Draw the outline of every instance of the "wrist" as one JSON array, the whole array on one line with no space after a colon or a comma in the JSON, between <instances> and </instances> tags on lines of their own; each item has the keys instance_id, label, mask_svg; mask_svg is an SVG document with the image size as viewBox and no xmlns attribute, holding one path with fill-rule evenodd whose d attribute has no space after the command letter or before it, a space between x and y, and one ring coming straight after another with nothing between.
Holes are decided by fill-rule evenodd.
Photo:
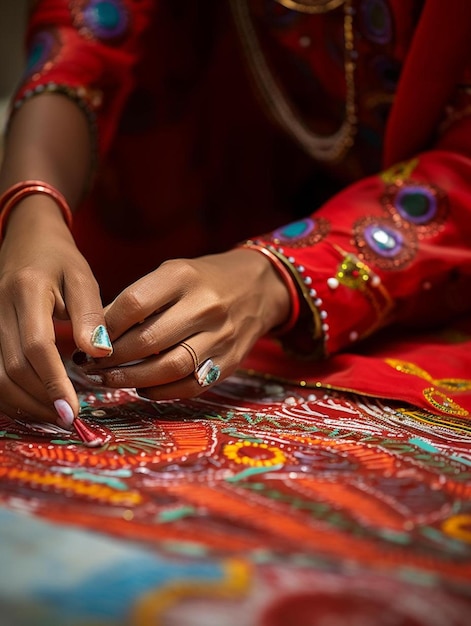
<instances>
[{"instance_id":1,"label":"wrist","mask_svg":"<svg viewBox=\"0 0 471 626\"><path fill-rule=\"evenodd\" d=\"M72 225L72 213L67 201L60 191L48 183L38 180L26 180L14 184L3 193L0 198L0 241L3 239L6 226L12 214L23 201L32 196L44 196L54 202L57 210L59 210L66 225L70 229ZM32 203L26 204L29 207ZM35 202L35 207L39 204Z\"/></svg>"},{"instance_id":2,"label":"wrist","mask_svg":"<svg viewBox=\"0 0 471 626\"><path fill-rule=\"evenodd\" d=\"M279 258L268 249L252 242L248 242L237 247L240 249L251 251L258 254L261 263L265 264L266 272L263 277L264 285L264 291L270 296L269 301L268 312L271 322L268 331L276 335L283 334L293 328L298 318L300 308L299 297L294 280L290 273Z\"/></svg>"},{"instance_id":3,"label":"wrist","mask_svg":"<svg viewBox=\"0 0 471 626\"><path fill-rule=\"evenodd\" d=\"M30 195L18 202L8 216L8 223L4 225L3 231L3 235L5 239L10 236L15 237L24 231L38 233L44 230L49 232L64 233L70 235L70 230L64 219L63 215L56 203L52 198L41 195Z\"/></svg>"}]
</instances>

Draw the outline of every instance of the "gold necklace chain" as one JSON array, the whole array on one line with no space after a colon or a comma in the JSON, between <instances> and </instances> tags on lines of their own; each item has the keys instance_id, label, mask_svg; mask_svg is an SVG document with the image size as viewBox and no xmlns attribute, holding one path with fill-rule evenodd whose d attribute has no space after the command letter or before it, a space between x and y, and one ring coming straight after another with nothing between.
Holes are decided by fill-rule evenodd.
<instances>
[{"instance_id":1,"label":"gold necklace chain","mask_svg":"<svg viewBox=\"0 0 471 626\"><path fill-rule=\"evenodd\" d=\"M253 74L258 87L269 109L280 123L311 156L320 161L333 162L341 160L353 145L357 129L356 94L354 77L356 66L356 53L354 44L352 0L320 0L315 3L311 0L296 1L292 0L276 0L282 4L289 3L313 7L316 3L318 10L322 5L324 13L343 4L344 12L344 67L346 88L345 117L339 128L331 135L320 135L312 132L295 111L276 81L269 67L260 44L250 13L247 0L231 0L232 12Z\"/></svg>"},{"instance_id":2,"label":"gold necklace chain","mask_svg":"<svg viewBox=\"0 0 471 626\"><path fill-rule=\"evenodd\" d=\"M278 3L287 8L296 10L300 12L313 14L324 13L339 7L344 4L345 0L274 0Z\"/></svg>"}]
</instances>

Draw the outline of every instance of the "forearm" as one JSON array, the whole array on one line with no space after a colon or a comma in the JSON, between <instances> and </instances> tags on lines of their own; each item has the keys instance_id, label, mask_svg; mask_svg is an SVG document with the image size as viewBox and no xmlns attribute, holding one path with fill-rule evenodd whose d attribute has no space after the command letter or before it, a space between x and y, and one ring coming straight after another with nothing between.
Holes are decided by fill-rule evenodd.
<instances>
[{"instance_id":1,"label":"forearm","mask_svg":"<svg viewBox=\"0 0 471 626\"><path fill-rule=\"evenodd\" d=\"M5 144L5 153L0 175L0 193L17 182L24 180L42 180L56 187L66 198L72 209L76 207L82 196L90 174L92 153L90 132L85 115L75 103L62 95L54 94L42 94L27 101L12 118Z\"/></svg>"}]
</instances>

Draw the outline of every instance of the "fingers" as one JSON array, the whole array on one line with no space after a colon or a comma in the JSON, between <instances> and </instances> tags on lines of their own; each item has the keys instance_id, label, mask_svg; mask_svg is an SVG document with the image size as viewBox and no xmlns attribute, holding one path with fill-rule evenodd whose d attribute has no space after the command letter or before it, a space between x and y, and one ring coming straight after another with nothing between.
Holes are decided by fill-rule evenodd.
<instances>
[{"instance_id":1,"label":"fingers","mask_svg":"<svg viewBox=\"0 0 471 626\"><path fill-rule=\"evenodd\" d=\"M237 256L239 265L235 264L233 255L217 255L191 260L177 260L166 263L125 290L106 310L105 317L113 341L114 353L109 359L100 359L84 365L85 373L91 374L93 383L117 388L124 387L137 388L154 398L164 399L197 396L203 389L193 375L196 359L199 365L210 358L218 368L209 367L213 378L208 379L211 384L218 376L225 377L234 371L257 339L269 327L264 321L267 311L262 304L266 280L266 266L255 272L248 288L244 279L247 275L247 257L251 262L254 255L243 253ZM190 345L195 354L179 345L182 341ZM207 381L207 373L201 380Z\"/></svg>"},{"instance_id":2,"label":"fingers","mask_svg":"<svg viewBox=\"0 0 471 626\"><path fill-rule=\"evenodd\" d=\"M128 366L94 370L92 363L85 368L85 374L92 383L115 388L137 388L141 390L143 396L158 399L163 399L193 397L199 395L211 384L218 380L222 370L226 376L235 369L220 353L209 357L203 351L203 346L208 344L207 336L203 333L185 340L185 345L177 344L165 352ZM195 374L195 370L202 371L199 384ZM210 357L212 362L205 368ZM211 374L208 378L208 372L212 369Z\"/></svg>"},{"instance_id":3,"label":"fingers","mask_svg":"<svg viewBox=\"0 0 471 626\"><path fill-rule=\"evenodd\" d=\"M105 318L98 285L90 270L83 274L79 274L75 276L73 281L69 281L64 287L64 297L73 329L75 343L80 350L95 358L111 356L113 349L105 323Z\"/></svg>"},{"instance_id":4,"label":"fingers","mask_svg":"<svg viewBox=\"0 0 471 626\"><path fill-rule=\"evenodd\" d=\"M19 228L17 233L20 243L5 240L0 257L0 353L0 405L4 410L19 409L37 419L57 422L62 426L71 426L80 409L78 399L56 346L53 318L71 319L75 338L79 347L95 357L102 357L111 353L112 349L104 324L104 314L97 284L88 265L76 248L71 237L52 233L40 223L40 231L31 236L28 228Z\"/></svg>"},{"instance_id":5,"label":"fingers","mask_svg":"<svg viewBox=\"0 0 471 626\"><path fill-rule=\"evenodd\" d=\"M63 428L71 429L71 421L62 419L50 403L46 398L44 403L26 391L25 389L42 389L40 382L32 368L27 366L23 367L21 379L22 385L17 384L11 376L11 369L9 374L5 368L5 362L8 362L0 351L0 378L1 382L0 409L12 418L16 418L27 419L40 422L54 422Z\"/></svg>"},{"instance_id":6,"label":"fingers","mask_svg":"<svg viewBox=\"0 0 471 626\"><path fill-rule=\"evenodd\" d=\"M7 377L19 387L25 390L45 407L49 408L49 420L59 417L60 425L70 427L79 410L79 404L76 392L67 374L62 360L56 346L54 328L52 317L52 300L38 293L30 293L30 301L27 308L20 297L17 303L16 320L11 320L7 325L8 332L3 334L1 343ZM18 406L25 410L26 406L17 402ZM42 409L41 415L46 415Z\"/></svg>"},{"instance_id":7,"label":"fingers","mask_svg":"<svg viewBox=\"0 0 471 626\"><path fill-rule=\"evenodd\" d=\"M122 292L106 309L106 320L108 329L113 342L134 326L139 325L148 318L157 316L173 306L184 296L194 292L201 279L195 263L191 261L178 259L164 262L159 268L134 283ZM190 321L190 317L195 317L195 311L191 311L191 316L187 315L183 321L183 325L178 330L185 336L192 334L189 329L195 325ZM205 295L205 307L208 308L209 288ZM184 327L189 328L187 333L182 332Z\"/></svg>"}]
</instances>

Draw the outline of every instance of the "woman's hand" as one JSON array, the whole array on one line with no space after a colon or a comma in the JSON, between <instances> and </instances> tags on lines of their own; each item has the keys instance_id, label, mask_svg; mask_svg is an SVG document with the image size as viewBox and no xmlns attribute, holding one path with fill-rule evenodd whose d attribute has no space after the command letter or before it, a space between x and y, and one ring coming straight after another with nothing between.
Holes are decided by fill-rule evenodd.
<instances>
[{"instance_id":1,"label":"woman's hand","mask_svg":"<svg viewBox=\"0 0 471 626\"><path fill-rule=\"evenodd\" d=\"M257 339L288 318L290 304L287 289L265 256L253 250L237 249L221 254L202 257L192 260L173 260L167 262L123 291L106 310L106 324L113 342L114 354L106 360L101 359L85 365L84 370L93 382L116 388L125 387L138 389L141 395L155 400L198 396L204 389L193 376L196 366L209 359L219 368L222 379L234 372Z\"/></svg>"},{"instance_id":2,"label":"woman's hand","mask_svg":"<svg viewBox=\"0 0 471 626\"><path fill-rule=\"evenodd\" d=\"M87 263L77 249L70 233L56 205L50 198L35 195L27 198L17 205L9 218L7 231L0 250L0 409L12 417L51 422L70 428L79 408L77 395L69 379L55 343L53 317L72 320L75 342L83 350L94 357L105 356L108 351L94 347L91 343L92 331L105 321L98 287Z\"/></svg>"}]
</instances>

